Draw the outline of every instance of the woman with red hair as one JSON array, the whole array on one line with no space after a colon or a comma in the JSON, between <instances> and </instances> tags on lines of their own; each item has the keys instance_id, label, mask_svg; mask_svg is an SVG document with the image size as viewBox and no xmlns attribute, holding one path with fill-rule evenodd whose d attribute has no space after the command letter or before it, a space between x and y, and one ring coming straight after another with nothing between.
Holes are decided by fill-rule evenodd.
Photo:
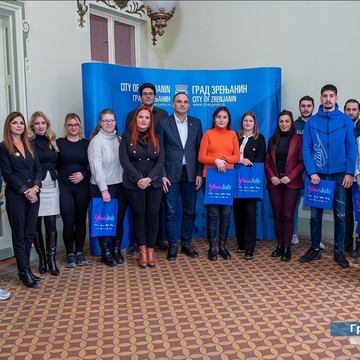
<instances>
[{"instance_id":1,"label":"woman with red hair","mask_svg":"<svg viewBox=\"0 0 360 360\"><path fill-rule=\"evenodd\" d=\"M158 138L155 133L153 115L151 109L146 106L141 106L137 110L130 124L130 130L125 132L122 138L120 146L120 161L124 170L123 181L124 192L128 201L133 215L135 240L139 246L139 265L142 267L154 267L156 262L154 253L154 249L159 227L159 213L162 195L162 171L164 163L164 152Z\"/></svg>"}]
</instances>

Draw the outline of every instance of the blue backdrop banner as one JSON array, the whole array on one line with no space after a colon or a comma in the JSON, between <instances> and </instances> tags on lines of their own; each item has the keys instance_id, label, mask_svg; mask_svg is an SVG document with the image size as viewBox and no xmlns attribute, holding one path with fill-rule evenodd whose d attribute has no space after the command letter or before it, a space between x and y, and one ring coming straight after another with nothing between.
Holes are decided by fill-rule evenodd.
<instances>
[{"instance_id":1,"label":"blue backdrop banner","mask_svg":"<svg viewBox=\"0 0 360 360\"><path fill-rule=\"evenodd\" d=\"M157 96L155 106L167 110L169 114L173 113L172 104L173 96L179 92L186 92L189 97L191 106L189 110L190 115L197 117L201 120L204 132L211 127L213 111L220 106L228 106L232 117L231 128L239 132L241 115L246 111L251 111L255 113L258 119L260 132L264 135L266 140L271 136L276 125L281 106L281 69L275 67L247 69L213 70L182 70L139 68L100 63L83 63L82 68L83 102L84 110L85 137L89 137L97 123L99 114L104 108L111 108L115 113L120 134L125 130L125 122L128 112L136 108L141 104L138 90L140 85L146 81L155 84ZM264 201L258 203L258 214L257 239L274 239L272 212L266 189L264 192ZM206 237L206 219L202 193L198 191L197 210L193 237ZM230 224L229 237L234 235L234 226ZM127 239L124 237L123 246L127 246Z\"/></svg>"}]
</instances>

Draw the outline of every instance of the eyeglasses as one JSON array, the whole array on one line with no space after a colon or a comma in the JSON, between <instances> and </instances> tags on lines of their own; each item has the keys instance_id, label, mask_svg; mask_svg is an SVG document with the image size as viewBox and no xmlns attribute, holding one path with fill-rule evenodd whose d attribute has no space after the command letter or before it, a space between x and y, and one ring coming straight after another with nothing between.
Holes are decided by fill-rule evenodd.
<instances>
[{"instance_id":1,"label":"eyeglasses","mask_svg":"<svg viewBox=\"0 0 360 360\"><path fill-rule=\"evenodd\" d=\"M149 97L154 96L154 92L142 92L142 96L151 96Z\"/></svg>"},{"instance_id":2,"label":"eyeglasses","mask_svg":"<svg viewBox=\"0 0 360 360\"><path fill-rule=\"evenodd\" d=\"M105 119L101 120L102 123L106 123L111 124L116 122L116 120L114 119Z\"/></svg>"},{"instance_id":3,"label":"eyeglasses","mask_svg":"<svg viewBox=\"0 0 360 360\"><path fill-rule=\"evenodd\" d=\"M76 124L67 124L67 127L72 128L78 128L80 126L77 122Z\"/></svg>"}]
</instances>

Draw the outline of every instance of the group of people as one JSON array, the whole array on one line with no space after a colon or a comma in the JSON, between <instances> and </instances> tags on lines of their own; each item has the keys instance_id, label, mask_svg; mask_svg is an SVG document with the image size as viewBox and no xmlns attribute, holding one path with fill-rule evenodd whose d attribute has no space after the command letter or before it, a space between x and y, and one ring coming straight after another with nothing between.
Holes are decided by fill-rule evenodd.
<instances>
[{"instance_id":1,"label":"group of people","mask_svg":"<svg viewBox=\"0 0 360 360\"><path fill-rule=\"evenodd\" d=\"M100 113L98 123L89 140L83 138L81 120L76 113L68 113L65 118L63 136L57 139L47 116L38 110L31 116L28 129L23 115L17 111L9 114L4 123L4 140L0 145L0 165L6 185L6 208L12 232L12 239L19 277L26 287L36 287L41 279L32 272L29 261L32 242L39 256L39 272L43 275L48 269L53 276L60 274L55 260L57 240L56 217L60 213L63 221L63 236L66 252L66 268L89 264L83 252L86 234L86 214L91 198L101 198L105 203L116 198L118 203L117 231L114 237L98 237L102 262L109 267L125 262L120 250L123 234L123 222L127 205L132 211L134 236L139 252L139 267L156 266L155 245L166 248L162 236L163 216L168 244L167 260L174 261L178 257L178 237L181 241L181 252L192 258L200 256L191 244L195 220L196 194L205 182L208 168L214 168L222 174L238 163L249 167L256 163L264 163L270 200L274 215L274 223L277 246L271 255L287 262L291 259L291 242L296 243L297 210L305 173L315 185L322 179L336 180L334 207L335 235L334 260L343 267L350 266L344 253L353 237L354 223L346 223L345 210L352 213L348 198L356 166L357 181L360 186L360 170L356 160L357 153L354 132L355 116L357 121L360 109L357 100L349 100L344 107L350 117L338 110L336 86L328 84L321 89L319 112L313 116L314 100L307 96L301 99L299 105L302 118L295 121L291 112L285 109L279 114L276 127L266 146L265 137L260 133L256 114L247 111L242 116L238 135L231 128L231 114L226 106L217 107L212 116L212 128L203 133L200 119L187 115L190 105L187 93L177 93L173 99L174 113L169 116L167 112L154 106L157 88L151 83L144 83L138 88L142 105L128 114L125 133L120 137L114 112L107 108ZM257 198L234 199L233 206L206 204L206 227L209 244L208 259L216 262L218 254L228 261L232 256L226 247L231 214L233 208L238 252L244 254L246 260L253 260L256 243L256 218ZM302 263L320 259L322 210L311 207L311 248L299 259ZM177 232L178 206L180 199L182 207L180 237ZM355 252L360 252L360 244L357 239ZM45 227L45 246L42 229L42 221ZM351 105L357 104L357 112Z\"/></svg>"}]
</instances>

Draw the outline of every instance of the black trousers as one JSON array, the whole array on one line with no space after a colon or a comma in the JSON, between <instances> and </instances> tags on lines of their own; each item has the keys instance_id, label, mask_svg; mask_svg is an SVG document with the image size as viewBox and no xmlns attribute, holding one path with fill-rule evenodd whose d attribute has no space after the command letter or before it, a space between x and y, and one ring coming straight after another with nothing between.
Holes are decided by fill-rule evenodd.
<instances>
[{"instance_id":1,"label":"black trousers","mask_svg":"<svg viewBox=\"0 0 360 360\"><path fill-rule=\"evenodd\" d=\"M59 185L60 189L60 211L63 222L63 239L67 254L74 252L74 242L75 244L75 253L79 252L83 252L86 234L86 216L90 198L89 189L89 184L81 182L77 184L72 185L60 183Z\"/></svg>"},{"instance_id":2,"label":"black trousers","mask_svg":"<svg viewBox=\"0 0 360 360\"><path fill-rule=\"evenodd\" d=\"M163 187L155 188L150 186L144 190L140 189L139 190L123 189L127 198L132 212L133 218L134 232L135 240L138 244L140 246L146 245L151 248L155 248L155 243L158 235L159 225L159 213L162 197Z\"/></svg>"},{"instance_id":3,"label":"black trousers","mask_svg":"<svg viewBox=\"0 0 360 360\"><path fill-rule=\"evenodd\" d=\"M244 249L245 251L254 252L256 244L256 217L257 199L246 199L234 198L233 205L233 209L235 229L238 246L240 249Z\"/></svg>"},{"instance_id":4,"label":"black trousers","mask_svg":"<svg viewBox=\"0 0 360 360\"><path fill-rule=\"evenodd\" d=\"M29 266L31 247L35 236L36 224L39 210L40 200L33 204L32 204L25 197L21 198L6 198L6 208L8 217L12 232L12 240L14 252L17 263L18 270L23 272L27 270Z\"/></svg>"}]
</instances>

